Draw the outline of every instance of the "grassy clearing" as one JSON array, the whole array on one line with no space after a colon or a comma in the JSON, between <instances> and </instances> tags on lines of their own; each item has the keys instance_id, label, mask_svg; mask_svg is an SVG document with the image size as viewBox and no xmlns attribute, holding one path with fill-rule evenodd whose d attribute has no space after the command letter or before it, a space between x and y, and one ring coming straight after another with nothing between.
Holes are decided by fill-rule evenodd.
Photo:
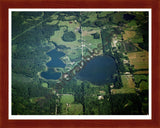
<instances>
[{"instance_id":1,"label":"grassy clearing","mask_svg":"<svg viewBox=\"0 0 160 128\"><path fill-rule=\"evenodd\" d=\"M82 31L82 36L85 36L93 34L97 32L96 30L91 30L93 31ZM98 30L98 32L99 32L99 31Z\"/></svg>"},{"instance_id":2,"label":"grassy clearing","mask_svg":"<svg viewBox=\"0 0 160 128\"><path fill-rule=\"evenodd\" d=\"M83 113L83 108L82 104L71 104L71 106L68 111L69 111L69 114L72 115L82 115Z\"/></svg>"},{"instance_id":3,"label":"grassy clearing","mask_svg":"<svg viewBox=\"0 0 160 128\"><path fill-rule=\"evenodd\" d=\"M131 88L122 88L120 89L113 89L111 90L111 94L124 94L129 93L127 94L131 93L135 93L135 89Z\"/></svg>"},{"instance_id":4,"label":"grassy clearing","mask_svg":"<svg viewBox=\"0 0 160 128\"><path fill-rule=\"evenodd\" d=\"M91 44L90 47L93 48L97 48L97 44L101 43L101 40L99 39L94 39L93 36L87 36L83 37L85 41L86 44Z\"/></svg>"},{"instance_id":5,"label":"grassy clearing","mask_svg":"<svg viewBox=\"0 0 160 128\"><path fill-rule=\"evenodd\" d=\"M137 71L133 73L135 74L148 74L150 72L147 70L145 71Z\"/></svg>"},{"instance_id":6,"label":"grassy clearing","mask_svg":"<svg viewBox=\"0 0 160 128\"><path fill-rule=\"evenodd\" d=\"M133 82L132 75L121 75L121 77L124 89L125 88L134 88L135 87L135 83Z\"/></svg>"},{"instance_id":7,"label":"grassy clearing","mask_svg":"<svg viewBox=\"0 0 160 128\"><path fill-rule=\"evenodd\" d=\"M87 27L83 27L82 32L83 39L84 41L84 45L86 45L86 49L93 50L95 48L97 48L97 45L102 43L101 38L101 37L98 39L94 39L94 38L91 34L95 33L99 33L100 36L100 29L98 28Z\"/></svg>"},{"instance_id":8,"label":"grassy clearing","mask_svg":"<svg viewBox=\"0 0 160 128\"><path fill-rule=\"evenodd\" d=\"M80 104L76 104L72 103L74 102L74 96L69 94L63 94L60 101L62 103L61 114L64 115L82 115L83 113L83 106Z\"/></svg>"},{"instance_id":9,"label":"grassy clearing","mask_svg":"<svg viewBox=\"0 0 160 128\"><path fill-rule=\"evenodd\" d=\"M123 35L123 39L126 40L133 38L136 34L136 32L135 31L131 31L125 30L125 33Z\"/></svg>"},{"instance_id":10,"label":"grassy clearing","mask_svg":"<svg viewBox=\"0 0 160 128\"><path fill-rule=\"evenodd\" d=\"M48 84L46 83L42 83L42 87L47 88L48 88Z\"/></svg>"},{"instance_id":11,"label":"grassy clearing","mask_svg":"<svg viewBox=\"0 0 160 128\"><path fill-rule=\"evenodd\" d=\"M83 113L83 108L82 104L63 104L62 107L61 111L61 115L82 115Z\"/></svg>"},{"instance_id":12,"label":"grassy clearing","mask_svg":"<svg viewBox=\"0 0 160 128\"><path fill-rule=\"evenodd\" d=\"M69 103L73 103L74 101L74 96L70 94L65 94L63 95L62 96L60 102L63 104Z\"/></svg>"},{"instance_id":13,"label":"grassy clearing","mask_svg":"<svg viewBox=\"0 0 160 128\"><path fill-rule=\"evenodd\" d=\"M79 29L80 24L79 26L79 23L71 20L72 21L59 21L59 26L68 26L68 31L72 31L75 32L78 27Z\"/></svg>"},{"instance_id":14,"label":"grassy clearing","mask_svg":"<svg viewBox=\"0 0 160 128\"><path fill-rule=\"evenodd\" d=\"M77 40L81 39L80 38L80 33L75 31L75 30L77 26L77 24L75 27L75 24L69 24L67 20L67 22L63 21L65 22L60 22L59 25L62 26L60 25L64 26L62 25L68 26L68 31L73 31L75 33L76 37L76 41L70 42L66 42L62 40L62 37L64 33L65 28L63 27L61 27L59 31L55 31L55 33L52 37L51 35L50 41L54 41L55 42L59 45L67 45L67 47L69 47L73 48L71 47L75 48L80 46L80 44Z\"/></svg>"},{"instance_id":15,"label":"grassy clearing","mask_svg":"<svg viewBox=\"0 0 160 128\"><path fill-rule=\"evenodd\" d=\"M95 31L100 33L100 28L98 27L84 27L83 26L82 31L86 31L90 32Z\"/></svg>"},{"instance_id":16,"label":"grassy clearing","mask_svg":"<svg viewBox=\"0 0 160 128\"><path fill-rule=\"evenodd\" d=\"M131 65L134 65L134 68L137 69L148 69L148 52L147 51L144 51L140 52L136 52L128 53L128 55L130 62Z\"/></svg>"},{"instance_id":17,"label":"grassy clearing","mask_svg":"<svg viewBox=\"0 0 160 128\"><path fill-rule=\"evenodd\" d=\"M77 40L72 42L66 42L62 40L62 37L64 33L64 30L61 28L58 32L57 30L53 36L51 36L50 41L56 42L58 45L67 45L67 47L73 48L71 47L75 48L73 47L79 47L80 43L79 45L79 41L78 43ZM80 39L80 36L81 35L77 36L79 35L76 35L76 39ZM75 34L76 34L76 33L75 32Z\"/></svg>"},{"instance_id":18,"label":"grassy clearing","mask_svg":"<svg viewBox=\"0 0 160 128\"><path fill-rule=\"evenodd\" d=\"M135 84L132 78L132 75L121 75L121 78L123 86L121 89L111 89L111 93L114 94L120 94L131 93L135 93Z\"/></svg>"},{"instance_id":19,"label":"grassy clearing","mask_svg":"<svg viewBox=\"0 0 160 128\"><path fill-rule=\"evenodd\" d=\"M81 58L81 50L80 47L77 47L77 49L73 49L73 48L72 49L66 49L62 51L66 54L66 56L68 56L70 60L73 60L73 59L78 59L78 58ZM68 63L66 63L67 65ZM66 62L68 62L66 61ZM68 60L69 61L69 60ZM78 61L77 61L78 62Z\"/></svg>"}]
</instances>

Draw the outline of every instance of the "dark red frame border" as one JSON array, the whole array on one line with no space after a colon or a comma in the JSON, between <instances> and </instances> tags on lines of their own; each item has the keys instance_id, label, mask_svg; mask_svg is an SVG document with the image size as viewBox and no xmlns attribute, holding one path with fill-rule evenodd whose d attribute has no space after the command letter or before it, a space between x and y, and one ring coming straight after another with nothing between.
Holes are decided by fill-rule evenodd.
<instances>
[{"instance_id":1,"label":"dark red frame border","mask_svg":"<svg viewBox=\"0 0 160 128\"><path fill-rule=\"evenodd\" d=\"M160 24L160 1L158 0L107 0L65 0L48 0L42 1L34 0L30 1L24 0L16 0L12 1L8 0L0 0L0 127L3 128L37 128L35 127L42 128L67 128L67 127L71 128L75 127L84 128L91 128L89 127L96 128L106 128L110 127L115 128L124 128L128 127L130 128L134 127L141 128L159 128L160 126L160 82L159 80L160 76L160 70L159 66L160 62L159 55L160 55L159 50L160 43L159 39L160 33L159 34L160 27L159 22ZM152 10L152 120L9 120L8 117L8 83L9 85L8 78L8 8L151 8Z\"/></svg>"}]
</instances>

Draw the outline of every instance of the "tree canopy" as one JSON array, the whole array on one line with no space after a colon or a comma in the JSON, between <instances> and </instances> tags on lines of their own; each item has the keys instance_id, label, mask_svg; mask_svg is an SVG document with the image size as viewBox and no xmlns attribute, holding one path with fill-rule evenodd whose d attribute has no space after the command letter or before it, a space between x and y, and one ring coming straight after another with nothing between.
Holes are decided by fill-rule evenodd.
<instances>
[{"instance_id":1,"label":"tree canopy","mask_svg":"<svg viewBox=\"0 0 160 128\"><path fill-rule=\"evenodd\" d=\"M65 32L64 33L62 37L62 40L66 42L72 42L76 40L76 36L74 32L70 31L69 32L67 31Z\"/></svg>"}]
</instances>

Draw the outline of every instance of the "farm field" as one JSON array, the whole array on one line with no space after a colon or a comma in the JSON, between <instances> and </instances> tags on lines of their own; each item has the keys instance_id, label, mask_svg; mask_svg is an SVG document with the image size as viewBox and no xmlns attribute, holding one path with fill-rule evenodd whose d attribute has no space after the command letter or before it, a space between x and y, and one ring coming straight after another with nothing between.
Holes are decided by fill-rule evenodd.
<instances>
[{"instance_id":1,"label":"farm field","mask_svg":"<svg viewBox=\"0 0 160 128\"><path fill-rule=\"evenodd\" d=\"M132 38L136 35L136 32L134 31L128 31L126 30L123 35L123 39L126 40L128 40Z\"/></svg>"},{"instance_id":2,"label":"farm field","mask_svg":"<svg viewBox=\"0 0 160 128\"><path fill-rule=\"evenodd\" d=\"M148 74L150 72L147 70L143 71L135 71L134 75L135 74Z\"/></svg>"},{"instance_id":3,"label":"farm field","mask_svg":"<svg viewBox=\"0 0 160 128\"><path fill-rule=\"evenodd\" d=\"M123 87L119 89L111 89L111 93L114 94L122 94L135 93L135 84L133 80L133 76L131 75L121 75L121 76Z\"/></svg>"},{"instance_id":4,"label":"farm field","mask_svg":"<svg viewBox=\"0 0 160 128\"><path fill-rule=\"evenodd\" d=\"M69 94L63 94L60 101L62 103L61 114L64 115L71 115L69 114L74 115L82 115L83 113L83 106L80 104L75 104L74 101L74 96Z\"/></svg>"},{"instance_id":5,"label":"farm field","mask_svg":"<svg viewBox=\"0 0 160 128\"><path fill-rule=\"evenodd\" d=\"M129 61L130 59L130 64L134 65L134 68L137 69L148 69L148 52L146 51L142 51L140 52L136 52L128 53Z\"/></svg>"}]
</instances>

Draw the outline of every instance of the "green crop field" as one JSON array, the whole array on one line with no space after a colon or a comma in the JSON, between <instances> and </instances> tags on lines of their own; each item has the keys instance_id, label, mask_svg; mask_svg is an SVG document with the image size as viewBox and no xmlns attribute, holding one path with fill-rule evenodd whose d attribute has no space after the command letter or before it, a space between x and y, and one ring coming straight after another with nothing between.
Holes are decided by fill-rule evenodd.
<instances>
[{"instance_id":1,"label":"green crop field","mask_svg":"<svg viewBox=\"0 0 160 128\"><path fill-rule=\"evenodd\" d=\"M67 114L76 115L82 115L83 113L83 106L80 104L74 104L74 96L69 94L63 94L60 101L62 104L62 109L61 114L64 115L69 115Z\"/></svg>"},{"instance_id":2,"label":"green crop field","mask_svg":"<svg viewBox=\"0 0 160 128\"><path fill-rule=\"evenodd\" d=\"M121 76L123 87L119 89L113 89L111 90L112 94L124 94L127 93L125 94L130 93L135 93L135 84L133 80L132 75L121 75Z\"/></svg>"},{"instance_id":3,"label":"green crop field","mask_svg":"<svg viewBox=\"0 0 160 128\"><path fill-rule=\"evenodd\" d=\"M69 94L64 94L63 96L62 94L61 101L60 102L64 104L69 103L73 103L74 101L74 96Z\"/></svg>"}]
</instances>

